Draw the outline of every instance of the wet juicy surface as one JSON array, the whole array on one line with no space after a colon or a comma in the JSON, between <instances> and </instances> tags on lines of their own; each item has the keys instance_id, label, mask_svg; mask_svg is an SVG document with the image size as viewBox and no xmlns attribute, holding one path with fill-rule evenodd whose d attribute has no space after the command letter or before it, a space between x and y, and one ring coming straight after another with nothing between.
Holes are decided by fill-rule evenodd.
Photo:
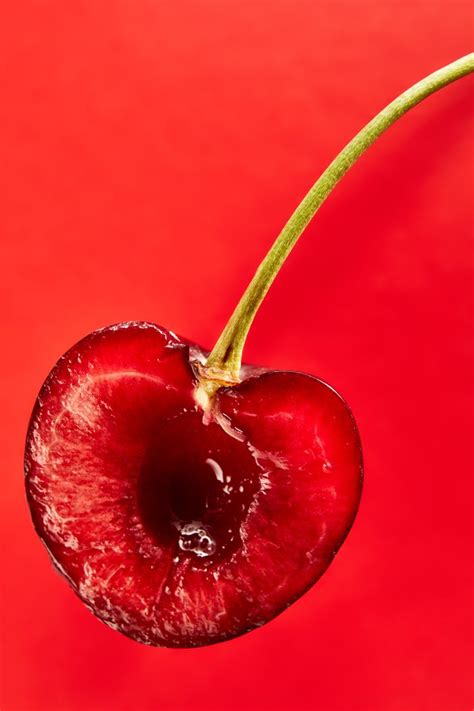
<instances>
[{"instance_id":1,"label":"wet juicy surface","mask_svg":"<svg viewBox=\"0 0 474 711\"><path fill-rule=\"evenodd\" d=\"M88 607L108 625L141 642L154 645L193 646L221 641L246 632L272 619L313 584L326 569L351 526L359 502L362 479L360 444L355 424L344 402L331 388L315 378L296 373L270 372L251 375L237 387L220 391L212 415L205 416L194 399L195 382L188 345L154 324L130 323L95 332L72 348L58 363L41 390L31 421L25 458L27 494L35 526L54 563Z\"/></svg>"}]
</instances>

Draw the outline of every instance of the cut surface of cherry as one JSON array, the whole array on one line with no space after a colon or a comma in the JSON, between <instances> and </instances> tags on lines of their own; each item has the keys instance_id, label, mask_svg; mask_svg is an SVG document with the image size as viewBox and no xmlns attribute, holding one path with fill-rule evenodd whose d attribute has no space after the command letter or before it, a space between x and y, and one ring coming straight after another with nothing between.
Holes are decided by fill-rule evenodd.
<instances>
[{"instance_id":1,"label":"cut surface of cherry","mask_svg":"<svg viewBox=\"0 0 474 711\"><path fill-rule=\"evenodd\" d=\"M197 384L196 365L203 358L199 348L150 323L134 322L105 328L83 339L60 359L41 390L31 419L26 448L26 488L34 523L54 563L86 605L104 622L141 643L179 647L199 646L226 640L270 621L310 587L327 568L350 529L358 507L362 482L362 457L355 421L341 397L321 380L300 373L267 371L246 366L241 384L218 389L211 408L202 408L196 395Z\"/></svg>"}]
</instances>

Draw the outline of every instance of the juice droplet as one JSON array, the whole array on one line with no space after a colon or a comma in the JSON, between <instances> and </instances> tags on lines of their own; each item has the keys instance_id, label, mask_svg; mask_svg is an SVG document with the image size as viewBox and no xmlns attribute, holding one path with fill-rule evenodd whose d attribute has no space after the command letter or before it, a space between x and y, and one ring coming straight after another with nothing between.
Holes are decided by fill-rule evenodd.
<instances>
[{"instance_id":1,"label":"juice droplet","mask_svg":"<svg viewBox=\"0 0 474 711\"><path fill-rule=\"evenodd\" d=\"M178 543L181 550L194 553L197 557L207 557L213 554L216 550L216 542L205 527L200 522L192 522L186 524L181 527Z\"/></svg>"}]
</instances>

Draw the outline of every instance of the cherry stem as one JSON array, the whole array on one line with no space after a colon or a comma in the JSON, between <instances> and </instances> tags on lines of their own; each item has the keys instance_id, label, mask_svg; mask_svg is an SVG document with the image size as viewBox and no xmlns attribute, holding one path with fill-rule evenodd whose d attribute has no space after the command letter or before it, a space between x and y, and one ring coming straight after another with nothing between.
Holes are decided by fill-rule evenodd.
<instances>
[{"instance_id":1,"label":"cherry stem","mask_svg":"<svg viewBox=\"0 0 474 711\"><path fill-rule=\"evenodd\" d=\"M220 384L238 382L244 345L250 328L257 311L285 260L310 221L337 184L365 151L393 124L408 111L436 91L474 71L474 53L463 57L427 76L399 96L374 117L345 147L336 157L309 191L289 219L262 262L242 297L209 356L202 374L205 378Z\"/></svg>"}]
</instances>

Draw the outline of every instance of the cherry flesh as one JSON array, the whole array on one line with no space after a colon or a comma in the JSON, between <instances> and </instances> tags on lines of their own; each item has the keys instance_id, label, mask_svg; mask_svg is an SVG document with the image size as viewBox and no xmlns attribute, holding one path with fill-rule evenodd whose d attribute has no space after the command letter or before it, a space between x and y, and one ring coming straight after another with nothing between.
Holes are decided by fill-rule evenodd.
<instances>
[{"instance_id":1,"label":"cherry flesh","mask_svg":"<svg viewBox=\"0 0 474 711\"><path fill-rule=\"evenodd\" d=\"M339 395L319 379L298 373L264 371L246 367L244 380L236 386L218 389L211 409L202 409L196 396L199 349L157 326L142 322L116 325L88 335L60 359L41 390L29 426L26 454L26 490L35 526L54 563L86 605L105 623L143 644L188 647L222 642L268 622L306 591L325 571L350 529L358 507L362 483L362 457L355 420Z\"/></svg>"}]
</instances>

